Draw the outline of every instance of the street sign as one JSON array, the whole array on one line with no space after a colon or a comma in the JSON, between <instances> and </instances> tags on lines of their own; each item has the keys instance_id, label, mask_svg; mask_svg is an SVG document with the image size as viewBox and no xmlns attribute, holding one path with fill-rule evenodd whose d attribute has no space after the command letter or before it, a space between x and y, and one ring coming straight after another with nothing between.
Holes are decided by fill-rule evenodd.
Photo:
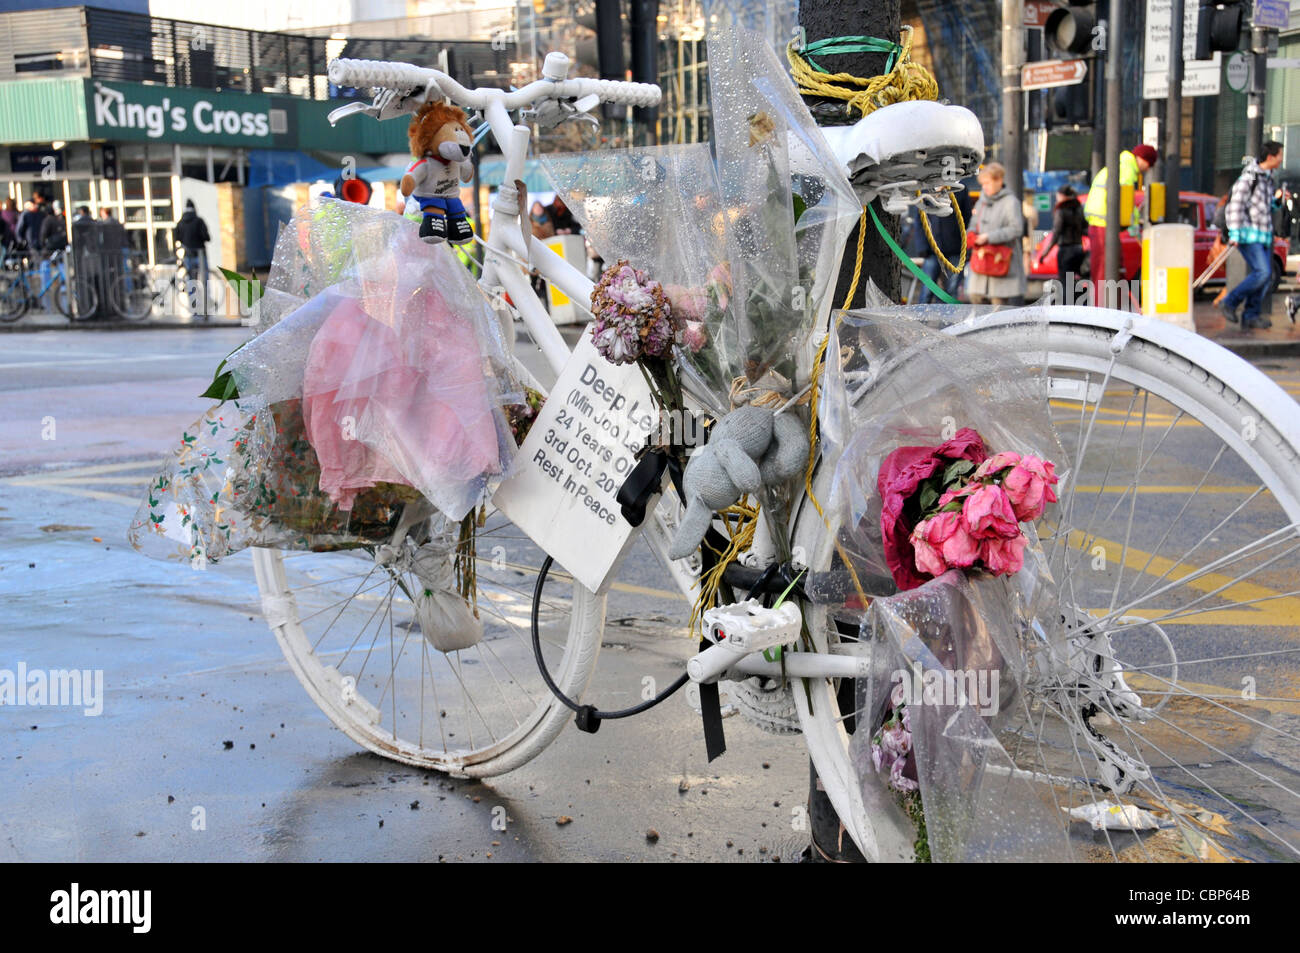
<instances>
[{"instance_id":1,"label":"street sign","mask_svg":"<svg viewBox=\"0 0 1300 953\"><path fill-rule=\"evenodd\" d=\"M1250 69L1249 57L1243 52L1239 51L1232 54L1228 59L1225 70L1226 78L1229 87L1236 92L1244 92L1249 85Z\"/></svg>"},{"instance_id":2,"label":"street sign","mask_svg":"<svg viewBox=\"0 0 1300 953\"><path fill-rule=\"evenodd\" d=\"M1288 29L1290 17L1289 0L1254 0L1253 25L1258 28L1284 30Z\"/></svg>"},{"instance_id":3,"label":"street sign","mask_svg":"<svg viewBox=\"0 0 1300 953\"><path fill-rule=\"evenodd\" d=\"M1143 99L1165 99L1169 96L1168 61L1170 46L1171 0L1147 0L1143 82ZM1194 60L1199 6L1189 0L1184 5L1184 29L1183 34L1184 76L1182 91L1183 97L1217 95L1221 90L1222 53L1215 52L1209 61Z\"/></svg>"},{"instance_id":4,"label":"street sign","mask_svg":"<svg viewBox=\"0 0 1300 953\"><path fill-rule=\"evenodd\" d=\"M1055 60L1030 63L1022 67L1021 87L1025 90L1032 90L1080 84L1087 74L1087 65L1084 60Z\"/></svg>"},{"instance_id":5,"label":"street sign","mask_svg":"<svg viewBox=\"0 0 1300 953\"><path fill-rule=\"evenodd\" d=\"M1159 134L1160 122L1160 118L1153 116L1143 118L1143 143L1152 147L1159 151L1161 147Z\"/></svg>"},{"instance_id":6,"label":"street sign","mask_svg":"<svg viewBox=\"0 0 1300 953\"><path fill-rule=\"evenodd\" d=\"M1042 28L1051 12L1060 5L1052 0L1024 0L1023 9L1023 25L1028 28Z\"/></svg>"},{"instance_id":7,"label":"street sign","mask_svg":"<svg viewBox=\"0 0 1300 953\"><path fill-rule=\"evenodd\" d=\"M1037 212L1042 213L1051 212L1053 207L1051 195L1043 193L1037 193L1035 196L1035 208Z\"/></svg>"}]
</instances>

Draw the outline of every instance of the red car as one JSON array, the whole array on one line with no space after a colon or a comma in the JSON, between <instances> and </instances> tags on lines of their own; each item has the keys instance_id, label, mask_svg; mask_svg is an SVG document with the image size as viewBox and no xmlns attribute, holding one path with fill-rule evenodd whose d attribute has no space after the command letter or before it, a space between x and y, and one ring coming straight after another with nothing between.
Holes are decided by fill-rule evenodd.
<instances>
[{"instance_id":1,"label":"red car","mask_svg":"<svg viewBox=\"0 0 1300 953\"><path fill-rule=\"evenodd\" d=\"M1177 222L1195 227L1194 242L1194 276L1198 277L1209 264L1210 254L1217 232L1212 223L1219 201L1218 197L1198 192L1181 192ZM1031 280L1051 280L1057 277L1056 250L1055 246L1040 263L1039 255L1050 239L1050 232L1040 240L1031 257L1029 276ZM1141 258L1141 242L1123 230L1121 234L1121 258L1126 278L1140 278ZM1288 252L1288 241L1275 235L1273 250L1273 290L1275 291L1284 273ZM1226 265L1219 268L1208 281L1219 284L1226 279ZM1085 252L1090 247L1086 232L1083 241ZM1086 192L1078 196L1080 203L1086 202ZM1142 202L1140 192L1136 203Z\"/></svg>"}]
</instances>

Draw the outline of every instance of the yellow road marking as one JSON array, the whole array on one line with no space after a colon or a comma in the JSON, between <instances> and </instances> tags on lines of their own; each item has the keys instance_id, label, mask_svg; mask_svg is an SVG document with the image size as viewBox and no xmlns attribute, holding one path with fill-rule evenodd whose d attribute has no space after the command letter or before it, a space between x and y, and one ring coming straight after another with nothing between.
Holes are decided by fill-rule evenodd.
<instances>
[{"instance_id":1,"label":"yellow road marking","mask_svg":"<svg viewBox=\"0 0 1300 953\"><path fill-rule=\"evenodd\" d=\"M1158 678L1139 671L1125 672L1125 681L1139 693L1171 692L1170 698L1176 699L1180 690L1207 696L1211 702L1231 709L1237 705L1262 708L1270 712L1300 715L1300 700L1279 700L1277 696L1252 699L1242 698L1242 686L1229 687L1190 681L1180 677L1171 687L1166 668ZM1152 707L1159 702L1160 696L1153 694L1151 699L1144 699L1144 704ZM1250 716L1263 721L1257 712ZM1225 718L1229 712L1218 709ZM1267 693L1257 688L1258 693L1267 696ZM1134 732L1140 735L1140 728Z\"/></svg>"},{"instance_id":2,"label":"yellow road marking","mask_svg":"<svg viewBox=\"0 0 1300 953\"><path fill-rule=\"evenodd\" d=\"M1282 597L1277 591L1256 583L1243 580L1232 583L1233 577L1219 572L1207 572L1194 579L1188 579L1184 586L1207 594L1226 586L1212 598L1232 599L1241 602L1259 599L1270 600L1238 608L1213 609L1206 603L1191 610L1197 614L1170 620L1169 625L1273 626L1294 629L1300 621L1300 599L1294 596ZM1171 582L1181 581L1199 571L1198 567L1147 553L1130 545L1126 552L1120 543L1098 537L1090 538L1081 530L1070 530L1069 541L1071 548L1081 551L1085 542L1089 543L1088 551L1102 545L1108 561L1123 552L1123 568L1141 572L1153 578L1166 577L1154 588L1159 589ZM1146 619L1155 619L1182 611L1178 609L1136 609L1128 610L1126 614Z\"/></svg>"},{"instance_id":3,"label":"yellow road marking","mask_svg":"<svg viewBox=\"0 0 1300 953\"><path fill-rule=\"evenodd\" d=\"M1174 494L1189 495L1195 492L1203 494L1247 494L1255 492L1260 487L1240 486L1202 486L1198 489L1195 485L1156 485L1137 488L1136 493ZM1113 486L1103 487L1092 485L1074 487L1076 493L1095 493L1122 494L1132 491L1128 486ZM1265 489L1261 496L1270 492Z\"/></svg>"}]
</instances>

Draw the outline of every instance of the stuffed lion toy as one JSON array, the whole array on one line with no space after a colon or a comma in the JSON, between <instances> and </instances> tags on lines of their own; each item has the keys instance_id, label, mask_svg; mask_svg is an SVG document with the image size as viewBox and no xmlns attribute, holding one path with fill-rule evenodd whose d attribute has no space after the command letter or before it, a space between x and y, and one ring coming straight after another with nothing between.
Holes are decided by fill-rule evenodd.
<instances>
[{"instance_id":1,"label":"stuffed lion toy","mask_svg":"<svg viewBox=\"0 0 1300 953\"><path fill-rule=\"evenodd\" d=\"M424 104L412 118L408 133L410 147L414 160L403 175L400 186L403 196L417 201L423 217L419 234L424 241L432 244L447 241L453 244L464 244L473 240L473 231L467 220L465 207L458 197L459 183L473 179L473 167L469 159L473 147L465 113L461 109L439 101Z\"/></svg>"}]
</instances>

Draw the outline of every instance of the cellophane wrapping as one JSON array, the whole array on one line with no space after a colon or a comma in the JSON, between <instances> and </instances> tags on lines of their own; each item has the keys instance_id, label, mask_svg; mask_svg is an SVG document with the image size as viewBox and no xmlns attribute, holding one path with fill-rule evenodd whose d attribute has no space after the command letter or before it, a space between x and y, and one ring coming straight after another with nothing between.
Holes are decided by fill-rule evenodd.
<instances>
[{"instance_id":1,"label":"cellophane wrapping","mask_svg":"<svg viewBox=\"0 0 1300 953\"><path fill-rule=\"evenodd\" d=\"M485 296L447 246L431 246L418 239L418 225L396 215L329 199L299 211L278 238L272 271L252 317L258 334L226 360L241 396L216 406L186 431L172 460L154 480L128 534L138 549L161 558L210 562L250 545L321 550L377 544L390 538L405 504L425 498L451 519L462 519L481 497L489 480L507 470L515 445L502 408L525 399L513 375L500 324Z\"/></svg>"},{"instance_id":2,"label":"cellophane wrapping","mask_svg":"<svg viewBox=\"0 0 1300 953\"><path fill-rule=\"evenodd\" d=\"M871 307L834 316L818 413L824 450L821 466L833 467L830 497L823 502L832 545L812 574L807 590L816 612L860 625L861 651L870 654L872 677L859 680L853 756L867 810L900 817L899 792L873 758L872 741L894 709L891 699L896 673L935 677L996 679L996 697L908 704L914 760L932 860L1047 860L1067 857L1062 822L1053 812L1049 788L1018 775L1001 740L1009 721L1024 716L1024 681L1043 669L1045 647L1064 637L1055 611L1060 601L1035 525L1022 524L1029 541L1022 570L1006 577L951 571L911 591L899 592L886 562L881 534L877 476L886 457L901 446L939 446L965 426L979 432L990 454L1009 449L1055 461L1061 482L1069 479L1068 460L1051 421L1047 381L1041 370L1046 358L1046 315L1035 307L995 316L966 306L897 307L876 294ZM1011 354L952 333L960 324L992 317L1013 324L1019 347Z\"/></svg>"},{"instance_id":3,"label":"cellophane wrapping","mask_svg":"<svg viewBox=\"0 0 1300 953\"><path fill-rule=\"evenodd\" d=\"M1072 860L1065 824L1049 783L1018 768L1003 744L1033 745L1032 738L1004 733L1010 723L1032 724L1024 689L1038 658L1039 635L1033 624L1034 614L1014 580L952 570L918 588L873 601L859 634L865 651L870 652L872 677L857 679L856 730L850 743L851 756L868 812L894 809L899 798L888 771L879 770L872 742L889 709L905 695L911 748L908 778L895 783L920 792L929 858L936 862L1049 862Z\"/></svg>"},{"instance_id":4,"label":"cellophane wrapping","mask_svg":"<svg viewBox=\"0 0 1300 953\"><path fill-rule=\"evenodd\" d=\"M875 596L894 592L881 538L877 475L886 456L901 446L937 446L967 426L979 432L989 452L1014 451L1052 460L1062 483L1070 477L1067 457L1050 418L1047 381L1040 371L1046 356L1046 323L1043 309L1026 309L1006 318L1022 343L1016 354L994 349L971 338L949 333L955 324L977 318L982 313L968 307L939 305L916 309L882 303L861 310L841 313L833 320L818 411L823 451L821 465L835 468L827 515L837 529L837 540ZM912 317L918 311L925 321Z\"/></svg>"},{"instance_id":5,"label":"cellophane wrapping","mask_svg":"<svg viewBox=\"0 0 1300 953\"><path fill-rule=\"evenodd\" d=\"M851 187L777 57L761 35L730 21L727 10L708 38L713 143L543 157L556 188L608 263L624 258L662 284L677 315L706 324L707 344L697 353L677 352L687 387L715 411L729 409L732 380L738 377L765 390L794 391L808 366L807 345L819 318L827 318L844 243L861 209Z\"/></svg>"}]
</instances>

